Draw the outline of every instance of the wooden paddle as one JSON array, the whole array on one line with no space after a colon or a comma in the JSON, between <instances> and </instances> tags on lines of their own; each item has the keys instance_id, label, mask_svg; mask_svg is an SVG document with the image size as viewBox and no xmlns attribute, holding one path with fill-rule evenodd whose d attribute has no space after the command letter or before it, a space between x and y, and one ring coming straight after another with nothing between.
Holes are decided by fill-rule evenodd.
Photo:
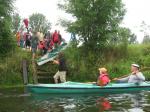
<instances>
[{"instance_id":1,"label":"wooden paddle","mask_svg":"<svg viewBox=\"0 0 150 112\"><path fill-rule=\"evenodd\" d=\"M124 75L122 76L117 78L113 78L112 81L113 81L123 78L130 76L128 75Z\"/></svg>"},{"instance_id":2,"label":"wooden paddle","mask_svg":"<svg viewBox=\"0 0 150 112\"><path fill-rule=\"evenodd\" d=\"M128 77L130 74L126 75L124 75L120 77L112 79L113 81L123 78ZM142 68L138 71L145 71L150 70L150 67L145 67L143 68Z\"/></svg>"}]
</instances>

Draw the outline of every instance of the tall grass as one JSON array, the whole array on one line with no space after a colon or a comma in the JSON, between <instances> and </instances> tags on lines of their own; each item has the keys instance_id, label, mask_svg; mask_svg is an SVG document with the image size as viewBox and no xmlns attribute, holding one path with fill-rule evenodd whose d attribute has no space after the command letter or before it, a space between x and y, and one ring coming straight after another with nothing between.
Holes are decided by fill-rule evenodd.
<instances>
[{"instance_id":1,"label":"tall grass","mask_svg":"<svg viewBox=\"0 0 150 112\"><path fill-rule=\"evenodd\" d=\"M110 46L107 48L105 50L104 54L101 54L101 55L89 53L85 56L82 55L83 53L81 49L83 48L79 48L69 47L65 52L66 56L68 60L69 72L69 80L78 81L96 81L98 74L98 68L101 67L106 67L108 70L111 78L118 77L123 76L121 75L126 75L130 73L130 67L132 63L137 63L142 67L140 68L149 67L150 65L150 55L149 57L150 51L150 45L134 44L135 45L130 45L128 46L126 51L121 48L123 47L119 46ZM150 79L150 76L149 71L144 71L144 73L147 79Z\"/></svg>"},{"instance_id":2,"label":"tall grass","mask_svg":"<svg viewBox=\"0 0 150 112\"><path fill-rule=\"evenodd\" d=\"M14 85L21 84L23 83L22 76L22 61L23 59L27 59L30 63L31 61L31 53L23 50L24 49L16 48L14 50L4 57L1 57L0 64L0 85Z\"/></svg>"},{"instance_id":3,"label":"tall grass","mask_svg":"<svg viewBox=\"0 0 150 112\"><path fill-rule=\"evenodd\" d=\"M142 66L141 67L141 68L150 67L150 45L134 44L136 45L129 45L125 54L121 47L119 46L110 46L105 49L103 53L95 54L91 52L83 52L83 51L82 47L76 47L71 45L64 51L67 62L68 69L67 80L76 81L84 81L82 82L91 81L96 81L96 80L98 76L98 68L101 67L106 67L108 70L109 74L111 78L118 77L130 73L130 67L132 63L137 63ZM24 59L28 60L29 70L30 82L32 82L32 73L31 52L25 51L19 48L15 48L8 56L4 57L1 58L0 63L0 85L16 85L21 84L23 83L22 78L22 60ZM39 66L38 69L49 72L51 74L49 75L54 75L57 70L58 70L58 66L53 64L50 62L42 66ZM148 81L150 78L150 72L148 69L147 71L143 71L143 72L147 79Z\"/></svg>"}]
</instances>

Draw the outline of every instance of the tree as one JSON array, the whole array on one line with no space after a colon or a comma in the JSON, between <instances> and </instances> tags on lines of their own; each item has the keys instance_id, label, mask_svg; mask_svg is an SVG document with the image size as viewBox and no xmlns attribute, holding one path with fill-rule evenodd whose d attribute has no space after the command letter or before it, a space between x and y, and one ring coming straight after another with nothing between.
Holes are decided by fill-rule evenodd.
<instances>
[{"instance_id":1,"label":"tree","mask_svg":"<svg viewBox=\"0 0 150 112\"><path fill-rule=\"evenodd\" d=\"M141 30L139 31L143 32L144 35L143 42L141 43L146 44L150 43L150 33L149 35L150 30L150 26L148 25L143 21L142 20L141 26L140 24Z\"/></svg>"},{"instance_id":2,"label":"tree","mask_svg":"<svg viewBox=\"0 0 150 112\"><path fill-rule=\"evenodd\" d=\"M117 30L117 32L115 32L108 34L109 39L108 40L108 44L112 45L112 46L116 45L120 45L121 44L125 46L126 48L128 44L133 44L137 43L137 38L135 34L131 32L132 31L128 28L123 27L119 27Z\"/></svg>"},{"instance_id":3,"label":"tree","mask_svg":"<svg viewBox=\"0 0 150 112\"><path fill-rule=\"evenodd\" d=\"M143 42L141 43L145 44L149 44L150 42L150 35L145 35L143 39Z\"/></svg>"},{"instance_id":4,"label":"tree","mask_svg":"<svg viewBox=\"0 0 150 112\"><path fill-rule=\"evenodd\" d=\"M19 29L21 21L21 18L19 14L18 13L14 13L12 16L12 27L13 33L16 33Z\"/></svg>"},{"instance_id":5,"label":"tree","mask_svg":"<svg viewBox=\"0 0 150 112\"><path fill-rule=\"evenodd\" d=\"M59 8L63 9L66 12L73 15L72 16L76 19L74 22L69 22L67 25L67 29L69 32L73 32L79 35L80 39L79 37L80 40L86 48L87 52L88 51L100 52L106 44L109 37L108 38L108 34L115 32L119 26L119 24L122 20L125 12L125 10L123 7L122 1L120 0L66 0L65 3L66 4L58 4Z\"/></svg>"},{"instance_id":6,"label":"tree","mask_svg":"<svg viewBox=\"0 0 150 112\"><path fill-rule=\"evenodd\" d=\"M0 30L0 56L2 55L4 56L11 51L13 47L11 46L13 46L12 42L12 38L10 37L12 37L11 30L11 14L13 10L13 6L12 4L13 0L0 0L0 27L1 25Z\"/></svg>"},{"instance_id":7,"label":"tree","mask_svg":"<svg viewBox=\"0 0 150 112\"><path fill-rule=\"evenodd\" d=\"M33 31L40 31L44 33L51 28L51 23L49 22L48 21L44 15L39 13L34 13L36 14L32 14L29 18L29 24L31 27Z\"/></svg>"},{"instance_id":8,"label":"tree","mask_svg":"<svg viewBox=\"0 0 150 112\"><path fill-rule=\"evenodd\" d=\"M136 35L132 33L129 38L129 40L128 38L129 44L134 44L138 43L137 40L137 36Z\"/></svg>"}]
</instances>

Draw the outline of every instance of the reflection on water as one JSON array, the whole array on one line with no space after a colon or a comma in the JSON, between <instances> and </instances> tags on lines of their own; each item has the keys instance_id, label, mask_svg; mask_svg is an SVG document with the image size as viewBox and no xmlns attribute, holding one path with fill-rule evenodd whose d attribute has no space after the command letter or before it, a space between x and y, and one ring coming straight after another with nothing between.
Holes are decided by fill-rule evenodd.
<instances>
[{"instance_id":1,"label":"reflection on water","mask_svg":"<svg viewBox=\"0 0 150 112\"><path fill-rule=\"evenodd\" d=\"M92 94L84 95L86 94L74 95L58 95L36 94L30 95L32 94L24 93L24 88L13 88L11 89L0 89L0 112L105 112L103 111L112 112L149 112L150 106L150 92L146 92L127 94L112 94L106 95Z\"/></svg>"},{"instance_id":2,"label":"reflection on water","mask_svg":"<svg viewBox=\"0 0 150 112\"><path fill-rule=\"evenodd\" d=\"M97 104L98 102L99 112L102 112L106 110L110 110L112 108L111 104L108 99L104 98L105 97L101 97L96 101L98 101Z\"/></svg>"}]
</instances>

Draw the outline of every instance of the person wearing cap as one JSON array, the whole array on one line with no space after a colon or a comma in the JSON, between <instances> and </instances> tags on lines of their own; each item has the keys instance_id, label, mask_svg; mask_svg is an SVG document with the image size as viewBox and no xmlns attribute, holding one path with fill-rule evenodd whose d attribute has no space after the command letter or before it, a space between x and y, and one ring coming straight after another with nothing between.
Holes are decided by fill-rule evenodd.
<instances>
[{"instance_id":1,"label":"person wearing cap","mask_svg":"<svg viewBox=\"0 0 150 112\"><path fill-rule=\"evenodd\" d=\"M145 77L142 73L142 72L139 71L140 66L137 64L132 64L131 67L131 72L127 77L123 78L119 79L121 78L116 78L112 80L115 80L120 83L123 83L121 82L125 83L124 82L133 83L140 83L145 81Z\"/></svg>"},{"instance_id":2,"label":"person wearing cap","mask_svg":"<svg viewBox=\"0 0 150 112\"><path fill-rule=\"evenodd\" d=\"M107 72L107 69L105 68L99 68L99 74L100 74L97 81L97 85L102 86L106 86L110 81L109 76Z\"/></svg>"}]
</instances>

